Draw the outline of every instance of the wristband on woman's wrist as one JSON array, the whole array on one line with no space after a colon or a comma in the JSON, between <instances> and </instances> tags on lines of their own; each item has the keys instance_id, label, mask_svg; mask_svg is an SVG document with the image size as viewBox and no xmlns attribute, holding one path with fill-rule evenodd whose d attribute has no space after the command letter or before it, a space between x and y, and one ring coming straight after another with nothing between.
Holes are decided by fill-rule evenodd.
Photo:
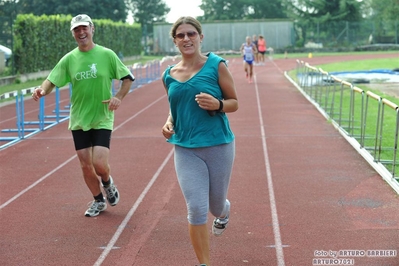
<instances>
[{"instance_id":1,"label":"wristband on woman's wrist","mask_svg":"<svg viewBox=\"0 0 399 266\"><path fill-rule=\"evenodd\" d=\"M219 110L218 108L217 112L222 112L224 106L222 100L219 100Z\"/></svg>"}]
</instances>

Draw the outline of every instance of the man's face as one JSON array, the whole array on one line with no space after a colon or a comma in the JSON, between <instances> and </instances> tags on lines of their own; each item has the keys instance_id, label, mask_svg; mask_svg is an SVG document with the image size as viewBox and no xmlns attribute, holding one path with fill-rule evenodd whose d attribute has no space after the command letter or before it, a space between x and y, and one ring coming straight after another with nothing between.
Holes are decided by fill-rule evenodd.
<instances>
[{"instance_id":1,"label":"man's face","mask_svg":"<svg viewBox=\"0 0 399 266\"><path fill-rule=\"evenodd\" d=\"M88 26L78 26L72 30L72 32L73 36L80 47L83 46L83 47L91 44L92 42L94 30L94 26L90 25Z\"/></svg>"}]
</instances>

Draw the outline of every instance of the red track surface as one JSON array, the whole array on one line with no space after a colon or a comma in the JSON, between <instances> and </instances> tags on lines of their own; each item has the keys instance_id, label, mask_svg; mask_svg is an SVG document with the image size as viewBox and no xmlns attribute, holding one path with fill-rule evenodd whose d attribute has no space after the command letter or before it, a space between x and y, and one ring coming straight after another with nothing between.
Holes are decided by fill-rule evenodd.
<instances>
[{"instance_id":1,"label":"red track surface","mask_svg":"<svg viewBox=\"0 0 399 266\"><path fill-rule=\"evenodd\" d=\"M232 128L236 136L236 157L229 197L232 204L231 222L227 231L219 238L211 237L212 266L265 265L312 265L313 259L333 259L322 252L346 250L391 250L397 252L394 257L342 256L353 260L356 265L399 265L399 197L367 163L282 74L296 67L296 61L292 59L268 61L266 66L255 66L255 82L249 85L245 79L240 58L229 61L229 67L235 79L240 105L239 111L229 114ZM0 151L0 220L0 265L121 265L151 266L155 265L188 266L197 264L188 236L185 205L174 173L172 146L164 141L160 131L168 111L168 103L160 80L135 90L126 97L117 113L110 158L112 173L121 195L121 202L93 219L83 215L91 196L83 181L70 133L65 122ZM330 62L371 57L392 57L392 55L317 57L303 60L313 65ZM9 105L1 108L0 128L7 128L15 113ZM38 103L28 100L24 104L29 117L37 117Z\"/></svg>"}]
</instances>

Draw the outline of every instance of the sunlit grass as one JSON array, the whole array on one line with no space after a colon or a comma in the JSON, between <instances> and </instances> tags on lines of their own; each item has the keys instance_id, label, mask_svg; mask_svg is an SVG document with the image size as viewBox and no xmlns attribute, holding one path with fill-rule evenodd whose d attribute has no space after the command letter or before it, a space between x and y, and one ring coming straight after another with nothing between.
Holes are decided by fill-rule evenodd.
<instances>
[{"instance_id":1,"label":"sunlit grass","mask_svg":"<svg viewBox=\"0 0 399 266\"><path fill-rule=\"evenodd\" d=\"M337 83L324 84L315 88L320 93L324 95L319 97L312 97L326 112L329 116L331 120L333 120L351 136L355 138L361 145L365 149L378 161L384 164L389 171L393 172L393 165L397 120L397 110L386 105L382 105L380 101L366 95L368 91L377 95L382 99L388 100L395 106L398 102L398 98L386 94L380 91L370 88L367 84L355 85L363 92L355 92L351 95L351 88L341 84ZM313 66L319 67L328 72L382 69L392 69L398 67L397 61L390 59L374 59L370 60L351 61ZM296 69L289 72L289 76L298 82ZM396 176L399 174L399 164L395 167ZM309 95L312 91L305 87L303 88ZM396 158L396 165L399 163L399 158ZM385 115L381 116L382 111Z\"/></svg>"}]
</instances>

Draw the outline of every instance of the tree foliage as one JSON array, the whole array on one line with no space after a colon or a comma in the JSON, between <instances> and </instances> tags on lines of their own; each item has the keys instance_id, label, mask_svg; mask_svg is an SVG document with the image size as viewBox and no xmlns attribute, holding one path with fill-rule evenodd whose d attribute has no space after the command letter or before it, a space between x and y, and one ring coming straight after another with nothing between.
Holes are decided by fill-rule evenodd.
<instances>
[{"instance_id":1,"label":"tree foliage","mask_svg":"<svg viewBox=\"0 0 399 266\"><path fill-rule=\"evenodd\" d=\"M370 6L372 10L372 17L378 20L387 21L394 21L398 19L399 17L399 0L375 0L371 1Z\"/></svg>"},{"instance_id":2,"label":"tree foliage","mask_svg":"<svg viewBox=\"0 0 399 266\"><path fill-rule=\"evenodd\" d=\"M315 34L329 35L329 43L334 44L339 37L342 36L342 30L345 26L344 22L356 22L362 20L362 7L363 3L356 0L331 0L327 1L323 0L282 0L288 16L295 21L295 29L297 41L297 45L301 46L308 41L313 39ZM320 29L321 26L326 26L330 29Z\"/></svg>"},{"instance_id":3,"label":"tree foliage","mask_svg":"<svg viewBox=\"0 0 399 266\"><path fill-rule=\"evenodd\" d=\"M134 21L141 24L144 31L148 32L152 32L154 22L166 22L166 16L170 10L170 9L163 0L126 0L127 6L131 11L133 15Z\"/></svg>"},{"instance_id":4,"label":"tree foliage","mask_svg":"<svg viewBox=\"0 0 399 266\"><path fill-rule=\"evenodd\" d=\"M72 15L45 15L37 16L30 14L19 14L14 23L14 45L13 50L14 58L13 62L18 73L29 73L38 71L51 69L65 54L76 47L76 42L69 30ZM126 23L112 21L108 19L92 19L97 31L94 36L95 42L108 48L119 54L127 56L135 56L140 54L142 50L140 41L141 37L141 30L139 25L130 25Z\"/></svg>"},{"instance_id":5,"label":"tree foliage","mask_svg":"<svg viewBox=\"0 0 399 266\"><path fill-rule=\"evenodd\" d=\"M299 21L303 21L325 23L337 21L358 21L362 19L361 9L362 3L355 0L331 0L327 1L323 0L300 0L294 1L288 0L284 0L284 5L288 13L289 17Z\"/></svg>"},{"instance_id":6,"label":"tree foliage","mask_svg":"<svg viewBox=\"0 0 399 266\"><path fill-rule=\"evenodd\" d=\"M281 0L271 0L267 1L263 0L202 0L200 7L204 12L203 16L199 17L199 19L204 21L217 20L235 20L258 19L285 18L287 18L283 9Z\"/></svg>"},{"instance_id":7,"label":"tree foliage","mask_svg":"<svg viewBox=\"0 0 399 266\"><path fill-rule=\"evenodd\" d=\"M19 0L18 5L18 10L20 14L27 14L31 13L39 16L44 14L47 15L52 15L61 14L74 16L81 13L87 14L93 18L100 19L109 19L113 21L125 21L127 17L126 4L125 6L124 0L98 0L94 1L90 0Z\"/></svg>"},{"instance_id":8,"label":"tree foliage","mask_svg":"<svg viewBox=\"0 0 399 266\"><path fill-rule=\"evenodd\" d=\"M170 9L163 0L126 0L126 3L133 16L134 21L141 24L144 45L146 54L149 48L148 45L152 43L148 37L153 35L153 24L156 22L165 22L167 13L171 10Z\"/></svg>"},{"instance_id":9,"label":"tree foliage","mask_svg":"<svg viewBox=\"0 0 399 266\"><path fill-rule=\"evenodd\" d=\"M398 43L399 39L398 36L398 32L399 4L399 0L368 0L369 13L370 17L373 22L374 27L373 34L375 38L372 42L389 42Z\"/></svg>"}]
</instances>

